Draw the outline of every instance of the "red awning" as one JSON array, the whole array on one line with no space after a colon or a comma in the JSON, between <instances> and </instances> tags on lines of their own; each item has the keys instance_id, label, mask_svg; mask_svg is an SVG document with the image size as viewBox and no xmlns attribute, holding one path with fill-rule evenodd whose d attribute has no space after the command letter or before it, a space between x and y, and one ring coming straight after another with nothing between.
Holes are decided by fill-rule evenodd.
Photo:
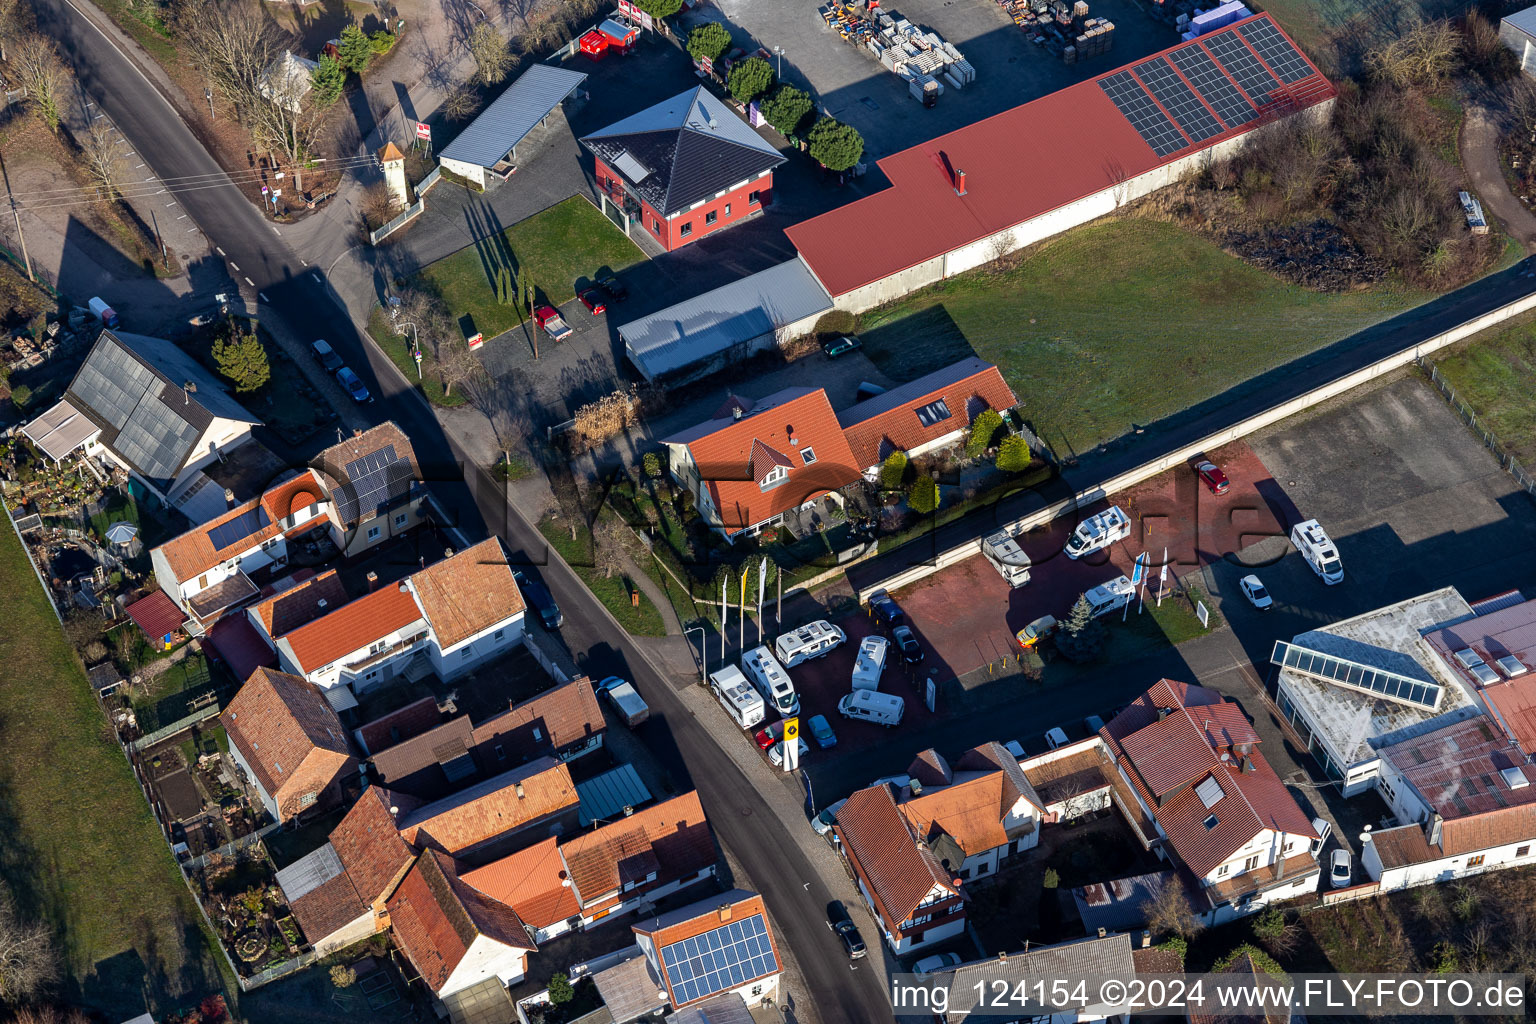
<instances>
[{"instance_id":1,"label":"red awning","mask_svg":"<svg viewBox=\"0 0 1536 1024\"><path fill-rule=\"evenodd\" d=\"M186 616L162 590L156 592L126 607L126 613L154 642L161 643L168 637L181 632Z\"/></svg>"}]
</instances>

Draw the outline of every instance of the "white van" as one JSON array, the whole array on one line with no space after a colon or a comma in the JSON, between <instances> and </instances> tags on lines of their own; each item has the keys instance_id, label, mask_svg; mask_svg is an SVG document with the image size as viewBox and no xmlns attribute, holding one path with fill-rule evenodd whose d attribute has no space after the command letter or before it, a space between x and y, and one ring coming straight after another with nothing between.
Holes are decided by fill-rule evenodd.
<instances>
[{"instance_id":1,"label":"white van","mask_svg":"<svg viewBox=\"0 0 1536 1024\"><path fill-rule=\"evenodd\" d=\"M846 718L877 723L889 727L899 724L904 712L904 699L897 695L884 693L874 690L856 689L839 701L838 710Z\"/></svg>"},{"instance_id":2,"label":"white van","mask_svg":"<svg viewBox=\"0 0 1536 1024\"><path fill-rule=\"evenodd\" d=\"M853 690L878 690L889 648L889 642L883 636L871 635L861 641L855 666L852 671L851 681Z\"/></svg>"},{"instance_id":3,"label":"white van","mask_svg":"<svg viewBox=\"0 0 1536 1024\"><path fill-rule=\"evenodd\" d=\"M759 646L747 652L742 659L742 667L745 674L765 700L782 716L787 717L799 714L798 696L784 668L779 664L767 646Z\"/></svg>"},{"instance_id":4,"label":"white van","mask_svg":"<svg viewBox=\"0 0 1536 1024\"><path fill-rule=\"evenodd\" d=\"M1127 538L1130 534L1130 522L1125 512L1117 505L1095 515L1080 523L1065 546L1065 555L1074 560L1092 552L1103 549L1120 540Z\"/></svg>"},{"instance_id":5,"label":"white van","mask_svg":"<svg viewBox=\"0 0 1536 1024\"><path fill-rule=\"evenodd\" d=\"M984 538L982 545L982 550L985 557L1010 585L1015 588L1027 584L1030 580L1031 561L1012 534L1006 531L1000 531Z\"/></svg>"},{"instance_id":6,"label":"white van","mask_svg":"<svg viewBox=\"0 0 1536 1024\"><path fill-rule=\"evenodd\" d=\"M807 660L823 656L845 641L845 635L841 629L824 620L817 620L778 637L775 644L775 651L782 666L786 668L795 666Z\"/></svg>"},{"instance_id":7,"label":"white van","mask_svg":"<svg viewBox=\"0 0 1536 1024\"><path fill-rule=\"evenodd\" d=\"M726 666L710 675L710 686L719 701L733 720L743 729L750 729L762 723L766 714L765 703L738 668L734 666Z\"/></svg>"},{"instance_id":8,"label":"white van","mask_svg":"<svg viewBox=\"0 0 1536 1024\"><path fill-rule=\"evenodd\" d=\"M1084 595L1095 617L1101 616L1122 608L1129 603L1135 592L1135 588L1128 578L1122 575L1088 590Z\"/></svg>"},{"instance_id":9,"label":"white van","mask_svg":"<svg viewBox=\"0 0 1536 1024\"><path fill-rule=\"evenodd\" d=\"M1292 528L1290 539L1314 573L1328 586L1342 582L1344 577L1341 559L1336 546L1315 518L1298 524Z\"/></svg>"},{"instance_id":10,"label":"white van","mask_svg":"<svg viewBox=\"0 0 1536 1024\"><path fill-rule=\"evenodd\" d=\"M120 321L116 312L100 297L91 297L88 303L90 310L102 323L106 328L115 329L119 327Z\"/></svg>"}]
</instances>

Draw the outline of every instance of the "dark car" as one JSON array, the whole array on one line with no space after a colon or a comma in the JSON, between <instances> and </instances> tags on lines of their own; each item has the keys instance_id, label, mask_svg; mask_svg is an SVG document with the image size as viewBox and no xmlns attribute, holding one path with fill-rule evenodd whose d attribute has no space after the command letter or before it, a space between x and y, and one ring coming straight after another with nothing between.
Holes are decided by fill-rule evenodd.
<instances>
[{"instance_id":1,"label":"dark car","mask_svg":"<svg viewBox=\"0 0 1536 1024\"><path fill-rule=\"evenodd\" d=\"M825 354L830 358L836 358L861 348L861 343L859 339L852 336L844 335L823 342L822 347Z\"/></svg>"},{"instance_id":2,"label":"dark car","mask_svg":"<svg viewBox=\"0 0 1536 1024\"><path fill-rule=\"evenodd\" d=\"M924 659L925 653L910 626L902 625L893 630L893 637L902 654L905 661L909 663L918 663Z\"/></svg>"},{"instance_id":3,"label":"dark car","mask_svg":"<svg viewBox=\"0 0 1536 1024\"><path fill-rule=\"evenodd\" d=\"M627 289L616 277L610 275L600 278L597 282L598 286L611 298L618 302L626 299L628 294Z\"/></svg>"},{"instance_id":4,"label":"dark car","mask_svg":"<svg viewBox=\"0 0 1536 1024\"><path fill-rule=\"evenodd\" d=\"M897 603L883 590L878 590L871 595L870 602L871 614L876 624L888 628L897 626L905 622L904 612Z\"/></svg>"},{"instance_id":5,"label":"dark car","mask_svg":"<svg viewBox=\"0 0 1536 1024\"><path fill-rule=\"evenodd\" d=\"M312 353L319 364L328 372L333 372L343 366L343 360L325 340L317 340L312 343Z\"/></svg>"},{"instance_id":6,"label":"dark car","mask_svg":"<svg viewBox=\"0 0 1536 1024\"><path fill-rule=\"evenodd\" d=\"M828 926L841 940L850 959L864 958L867 953L867 948L858 930L840 901L833 901L828 907Z\"/></svg>"},{"instance_id":7,"label":"dark car","mask_svg":"<svg viewBox=\"0 0 1536 1024\"><path fill-rule=\"evenodd\" d=\"M601 293L596 289L589 289L580 293L578 297L588 312L594 316L603 315L606 311L606 305Z\"/></svg>"},{"instance_id":8,"label":"dark car","mask_svg":"<svg viewBox=\"0 0 1536 1024\"><path fill-rule=\"evenodd\" d=\"M1230 481L1220 468L1208 460L1202 460L1194 466L1197 474L1213 495L1224 495L1230 489Z\"/></svg>"},{"instance_id":9,"label":"dark car","mask_svg":"<svg viewBox=\"0 0 1536 1024\"><path fill-rule=\"evenodd\" d=\"M550 592L541 582L530 578L520 570L515 570L513 575L525 602L536 610L544 626L550 630L559 629L563 623L563 615Z\"/></svg>"},{"instance_id":10,"label":"dark car","mask_svg":"<svg viewBox=\"0 0 1536 1024\"><path fill-rule=\"evenodd\" d=\"M360 404L368 403L373 400L371 394L360 378L349 367L343 366L335 371L335 378L353 400Z\"/></svg>"}]
</instances>

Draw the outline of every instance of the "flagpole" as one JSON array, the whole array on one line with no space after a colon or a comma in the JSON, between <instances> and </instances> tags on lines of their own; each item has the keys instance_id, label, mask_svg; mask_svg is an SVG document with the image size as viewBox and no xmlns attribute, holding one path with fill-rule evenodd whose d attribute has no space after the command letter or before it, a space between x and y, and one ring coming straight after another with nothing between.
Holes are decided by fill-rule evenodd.
<instances>
[{"instance_id":1,"label":"flagpole","mask_svg":"<svg viewBox=\"0 0 1536 1024\"><path fill-rule=\"evenodd\" d=\"M726 596L729 576L729 570L725 569L721 581L721 621L720 625L721 641L720 640L722 666L724 665L725 659L726 630L728 625Z\"/></svg>"},{"instance_id":2,"label":"flagpole","mask_svg":"<svg viewBox=\"0 0 1536 1024\"><path fill-rule=\"evenodd\" d=\"M739 619L739 631L738 646L739 650L744 650L744 631L746 618L745 613L745 604L747 593L749 567L744 566L742 570L740 584Z\"/></svg>"},{"instance_id":3,"label":"flagpole","mask_svg":"<svg viewBox=\"0 0 1536 1024\"><path fill-rule=\"evenodd\" d=\"M760 644L764 642L764 632L762 620L762 609L766 580L766 575L768 562L767 556L763 556L760 564L757 606L757 617L758 637Z\"/></svg>"}]
</instances>

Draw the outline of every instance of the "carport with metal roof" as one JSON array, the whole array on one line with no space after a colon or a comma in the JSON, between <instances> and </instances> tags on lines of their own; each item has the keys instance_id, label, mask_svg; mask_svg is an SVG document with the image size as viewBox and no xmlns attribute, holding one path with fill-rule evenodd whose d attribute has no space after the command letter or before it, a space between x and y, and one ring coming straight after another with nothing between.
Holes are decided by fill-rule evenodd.
<instances>
[{"instance_id":1,"label":"carport with metal roof","mask_svg":"<svg viewBox=\"0 0 1536 1024\"><path fill-rule=\"evenodd\" d=\"M588 78L585 73L539 64L528 69L472 122L441 153L438 160L445 169L484 186L487 170L504 177L513 170L516 146L549 117Z\"/></svg>"}]
</instances>

